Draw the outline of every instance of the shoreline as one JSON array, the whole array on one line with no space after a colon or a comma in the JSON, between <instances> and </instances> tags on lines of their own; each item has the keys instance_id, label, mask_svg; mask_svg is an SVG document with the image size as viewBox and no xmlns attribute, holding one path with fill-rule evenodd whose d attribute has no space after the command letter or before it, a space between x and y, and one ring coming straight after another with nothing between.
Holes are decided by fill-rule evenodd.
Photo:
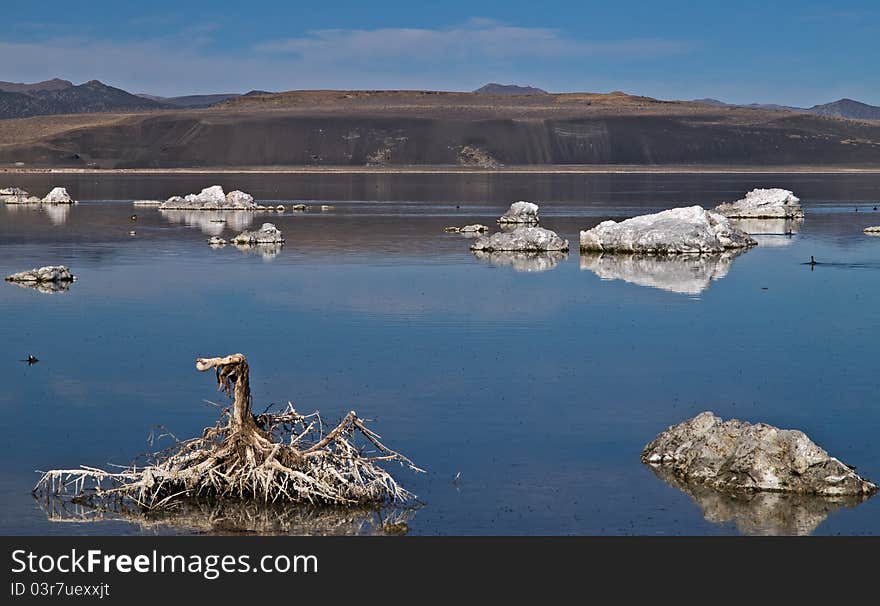
<instances>
[{"instance_id":1,"label":"shoreline","mask_svg":"<svg viewBox=\"0 0 880 606\"><path fill-rule=\"evenodd\" d=\"M880 174L880 167L796 166L655 165L527 165L509 166L495 169L437 165L388 167L376 166L312 166L185 168L151 168L97 169L63 167L51 168L36 168L10 167L0 168L0 174L83 174L142 175L157 174L163 175L176 174L288 174L319 175L323 174L342 175L467 175L572 174L775 174Z\"/></svg>"}]
</instances>

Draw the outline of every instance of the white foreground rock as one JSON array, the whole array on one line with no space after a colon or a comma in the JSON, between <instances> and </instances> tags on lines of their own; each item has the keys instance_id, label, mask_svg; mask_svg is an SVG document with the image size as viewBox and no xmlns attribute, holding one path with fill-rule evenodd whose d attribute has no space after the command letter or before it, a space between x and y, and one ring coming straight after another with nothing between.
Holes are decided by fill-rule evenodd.
<instances>
[{"instance_id":1,"label":"white foreground rock","mask_svg":"<svg viewBox=\"0 0 880 606\"><path fill-rule=\"evenodd\" d=\"M273 223L264 223L259 230L249 231L245 231L231 239L233 244L247 245L264 244L279 244L285 242L282 233Z\"/></svg>"},{"instance_id":2,"label":"white foreground rock","mask_svg":"<svg viewBox=\"0 0 880 606\"><path fill-rule=\"evenodd\" d=\"M500 224L523 224L536 225L540 222L538 213L539 209L538 205L530 202L523 201L519 201L511 204L510 208L496 221Z\"/></svg>"},{"instance_id":3,"label":"white foreground rock","mask_svg":"<svg viewBox=\"0 0 880 606\"><path fill-rule=\"evenodd\" d=\"M701 484L726 493L744 493L763 491L831 496L870 495L877 491L876 485L860 477L850 468L811 441L804 433L796 430L785 430L761 423L753 424L737 420L724 421L710 412L704 412L664 431L646 446L641 454L643 463L664 467L682 481Z\"/></svg>"},{"instance_id":4,"label":"white foreground rock","mask_svg":"<svg viewBox=\"0 0 880 606\"><path fill-rule=\"evenodd\" d=\"M8 276L4 279L9 282L32 283L50 283L71 282L76 279L66 266L45 266L44 267L36 268Z\"/></svg>"},{"instance_id":5,"label":"white foreground rock","mask_svg":"<svg viewBox=\"0 0 880 606\"><path fill-rule=\"evenodd\" d=\"M471 245L471 250L492 252L501 251L528 252L569 251L569 242L550 230L538 227L523 226L509 232L498 232L494 234L477 238Z\"/></svg>"},{"instance_id":6,"label":"white foreground rock","mask_svg":"<svg viewBox=\"0 0 880 606\"><path fill-rule=\"evenodd\" d=\"M658 213L634 217L620 222L606 221L591 229L580 232L580 247L582 251L589 252L644 253L651 254L716 253L731 249L742 248L755 245L755 240L731 225L730 220L719 214L706 210L699 206L668 209Z\"/></svg>"},{"instance_id":7,"label":"white foreground rock","mask_svg":"<svg viewBox=\"0 0 880 606\"><path fill-rule=\"evenodd\" d=\"M709 288L712 282L721 279L726 276L734 258L741 254L742 249L720 253L698 255L692 254L668 255L580 253L580 269L593 272L603 280L619 280L640 286L649 287L682 294L697 295Z\"/></svg>"},{"instance_id":8,"label":"white foreground rock","mask_svg":"<svg viewBox=\"0 0 880 606\"><path fill-rule=\"evenodd\" d=\"M75 202L64 187L55 187L41 200L45 204L72 204Z\"/></svg>"},{"instance_id":9,"label":"white foreground rock","mask_svg":"<svg viewBox=\"0 0 880 606\"><path fill-rule=\"evenodd\" d=\"M787 218L791 219L804 217L804 213L800 205L800 199L788 190L777 188L754 189L747 193L745 197L734 202L722 204L716 207L715 211L730 218L751 218L760 219Z\"/></svg>"},{"instance_id":10,"label":"white foreground rock","mask_svg":"<svg viewBox=\"0 0 880 606\"><path fill-rule=\"evenodd\" d=\"M245 210L254 211L259 209L251 195L237 190L231 191L227 195L219 184L203 189L199 194L189 194L185 197L173 196L160 205L160 210L202 210L206 211L229 210Z\"/></svg>"},{"instance_id":11,"label":"white foreground rock","mask_svg":"<svg viewBox=\"0 0 880 606\"><path fill-rule=\"evenodd\" d=\"M869 226L864 229L864 233L873 234L880 234L880 226Z\"/></svg>"}]
</instances>

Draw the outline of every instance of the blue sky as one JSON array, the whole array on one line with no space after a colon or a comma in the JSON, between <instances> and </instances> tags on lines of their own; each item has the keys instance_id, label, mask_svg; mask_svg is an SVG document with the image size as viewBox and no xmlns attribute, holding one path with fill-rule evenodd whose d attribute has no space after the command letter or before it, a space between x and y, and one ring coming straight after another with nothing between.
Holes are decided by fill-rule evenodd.
<instances>
[{"instance_id":1,"label":"blue sky","mask_svg":"<svg viewBox=\"0 0 880 606\"><path fill-rule=\"evenodd\" d=\"M847 96L880 106L880 1L837 2L793 1L684 2L582 1L473 1L413 2L289 0L285 2L234 1L194 2L155 0L147 3L4 0L0 12L0 80L30 82L59 76L78 83L94 78L132 91L166 95L317 88L408 88L470 90L490 81L535 85L551 91L624 91L668 99L713 97L732 102L762 102L808 106Z\"/></svg>"}]
</instances>

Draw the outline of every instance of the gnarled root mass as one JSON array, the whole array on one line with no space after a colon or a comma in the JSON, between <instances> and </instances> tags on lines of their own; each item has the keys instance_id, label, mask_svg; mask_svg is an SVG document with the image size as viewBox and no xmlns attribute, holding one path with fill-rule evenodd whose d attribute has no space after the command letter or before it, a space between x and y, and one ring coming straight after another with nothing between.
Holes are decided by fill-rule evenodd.
<instances>
[{"instance_id":1,"label":"gnarled root mass","mask_svg":"<svg viewBox=\"0 0 880 606\"><path fill-rule=\"evenodd\" d=\"M151 455L142 465L136 463L113 472L90 467L51 470L43 474L34 491L39 498L61 499L107 510L139 509L145 511L159 511L177 508L194 498L256 500L266 503L288 503L356 507L373 506L384 503L410 501L414 496L401 487L380 464L395 462L421 472L408 458L386 447L352 410L338 425L326 433L320 414L301 415L290 403L281 413L252 414L248 364L244 354L233 354L226 357L198 359L196 365L199 371L215 370L219 388L233 398L232 407L225 409L217 425L205 429L202 436L179 442L170 449Z\"/></svg>"}]
</instances>

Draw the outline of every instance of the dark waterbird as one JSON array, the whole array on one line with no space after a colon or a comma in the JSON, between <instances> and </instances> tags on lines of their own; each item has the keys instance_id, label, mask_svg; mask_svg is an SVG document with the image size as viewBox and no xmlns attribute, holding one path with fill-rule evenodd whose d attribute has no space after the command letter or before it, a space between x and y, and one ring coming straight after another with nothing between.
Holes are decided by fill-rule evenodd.
<instances>
[{"instance_id":1,"label":"dark waterbird","mask_svg":"<svg viewBox=\"0 0 880 606\"><path fill-rule=\"evenodd\" d=\"M30 366L38 362L40 360L33 355L32 354L28 354L27 358L21 361L25 362Z\"/></svg>"}]
</instances>

